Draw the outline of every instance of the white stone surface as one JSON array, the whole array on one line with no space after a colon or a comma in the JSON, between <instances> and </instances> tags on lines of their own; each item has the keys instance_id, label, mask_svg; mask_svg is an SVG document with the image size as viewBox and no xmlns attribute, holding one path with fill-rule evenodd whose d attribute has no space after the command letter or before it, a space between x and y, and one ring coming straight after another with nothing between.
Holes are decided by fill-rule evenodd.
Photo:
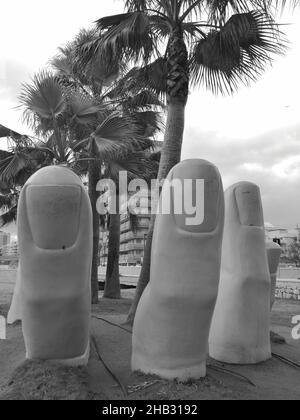
<instances>
[{"instance_id":1,"label":"white stone surface","mask_svg":"<svg viewBox=\"0 0 300 420\"><path fill-rule=\"evenodd\" d=\"M259 188L253 184L245 182L232 186L225 194L225 224L221 273L219 293L210 334L210 356L218 361L235 364L254 364L265 361L271 357L270 338L270 277L267 256L265 239L263 213Z\"/></svg>"},{"instance_id":2,"label":"white stone surface","mask_svg":"<svg viewBox=\"0 0 300 420\"><path fill-rule=\"evenodd\" d=\"M217 296L220 272L221 248L224 223L224 197L221 177L216 167L210 163L202 160L188 160L177 165L168 176L169 181L176 179L204 180L204 219L203 223L193 226L187 225L187 214L175 215L173 207L170 215L157 215L153 240L152 253L151 276L150 282L141 299L136 315L133 331L133 344L132 367L134 371L155 374L163 378L184 380L200 378L206 376L206 362L208 350L208 335ZM171 194L171 202L174 201L174 191L165 184L161 196L161 201ZM196 192L194 187L193 195L195 199Z\"/></svg>"},{"instance_id":3,"label":"white stone surface","mask_svg":"<svg viewBox=\"0 0 300 420\"><path fill-rule=\"evenodd\" d=\"M89 348L89 333L91 302L90 293L90 278L92 254L92 218L90 202L81 180L68 169L60 167L48 167L37 172L26 184L21 193L18 211L18 235L20 252L19 279L16 290L19 295L17 306L21 304L21 314L27 359L52 360L67 364L78 365L87 363ZM15 309L15 316L19 318L19 309Z\"/></svg>"}]
</instances>

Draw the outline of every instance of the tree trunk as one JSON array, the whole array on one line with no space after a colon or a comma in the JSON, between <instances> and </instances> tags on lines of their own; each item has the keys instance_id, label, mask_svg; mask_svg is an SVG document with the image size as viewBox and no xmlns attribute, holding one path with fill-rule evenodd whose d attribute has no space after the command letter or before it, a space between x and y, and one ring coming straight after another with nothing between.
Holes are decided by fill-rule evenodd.
<instances>
[{"instance_id":1,"label":"tree trunk","mask_svg":"<svg viewBox=\"0 0 300 420\"><path fill-rule=\"evenodd\" d=\"M185 109L188 97L189 85L188 55L186 46L184 42L182 30L179 26L174 31L170 38L167 54L168 58L168 79L167 83L168 89L167 96L168 104L166 130L160 163L158 179L160 182L165 179L172 168L181 161L181 155L184 129L185 117ZM133 325L135 314L141 297L150 279L151 253L152 245L152 241L155 223L155 215L153 215L150 223L143 264L134 300L129 312L126 323Z\"/></svg>"},{"instance_id":2,"label":"tree trunk","mask_svg":"<svg viewBox=\"0 0 300 420\"><path fill-rule=\"evenodd\" d=\"M119 272L119 263L120 241L120 214L111 214L110 217L109 233L108 254L108 259L106 277L105 289L104 294L104 298L113 299L120 299L121 297L120 279Z\"/></svg>"},{"instance_id":3,"label":"tree trunk","mask_svg":"<svg viewBox=\"0 0 300 420\"><path fill-rule=\"evenodd\" d=\"M89 177L89 195L91 203L93 216L93 250L92 265L91 280L92 300L92 304L97 304L99 301L98 293L99 295L98 269L99 261L99 252L100 230L100 215L99 215L96 207L98 198L100 193L96 191L97 184L99 180L100 174L97 162L95 160L91 160L89 163L88 173Z\"/></svg>"}]
</instances>

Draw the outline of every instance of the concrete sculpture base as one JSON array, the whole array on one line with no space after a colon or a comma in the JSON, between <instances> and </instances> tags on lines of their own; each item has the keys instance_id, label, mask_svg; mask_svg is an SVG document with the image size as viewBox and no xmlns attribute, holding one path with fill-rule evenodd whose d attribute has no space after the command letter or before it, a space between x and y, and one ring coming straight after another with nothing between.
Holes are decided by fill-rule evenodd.
<instances>
[{"instance_id":1,"label":"concrete sculpture base","mask_svg":"<svg viewBox=\"0 0 300 420\"><path fill-rule=\"evenodd\" d=\"M18 211L18 232L20 255L18 288L20 293L23 333L25 341L27 358L53 361L73 366L86 364L89 356L89 332L91 303L90 280L92 253L92 218L90 202L81 180L70 170L60 167L49 167L39 171L29 179L22 191ZM18 309L12 311L18 316Z\"/></svg>"},{"instance_id":2,"label":"concrete sculpture base","mask_svg":"<svg viewBox=\"0 0 300 420\"><path fill-rule=\"evenodd\" d=\"M259 188L255 185L250 183L241 183L233 186L225 193L225 224L221 273L219 293L210 334L210 356L219 361L234 364L254 364L268 360L271 356L270 339L270 277L266 250L263 213Z\"/></svg>"},{"instance_id":3,"label":"concrete sculpture base","mask_svg":"<svg viewBox=\"0 0 300 420\"><path fill-rule=\"evenodd\" d=\"M267 242L267 253L269 268L269 270L271 278L271 300L270 305L272 310L273 306L275 302L275 297L277 278L278 269L282 252L282 248L276 243L272 242Z\"/></svg>"},{"instance_id":4,"label":"concrete sculpture base","mask_svg":"<svg viewBox=\"0 0 300 420\"><path fill-rule=\"evenodd\" d=\"M52 363L61 365L67 367L82 367L87 366L90 356L90 342L89 340L86 350L84 354L78 357L67 359L47 360ZM26 359L31 359L27 356L26 354Z\"/></svg>"},{"instance_id":5,"label":"concrete sculpture base","mask_svg":"<svg viewBox=\"0 0 300 420\"><path fill-rule=\"evenodd\" d=\"M206 362L208 350L208 335L217 296L220 271L221 249L224 221L224 198L221 177L215 166L203 160L188 160L176 166L170 173L161 193L160 206L171 196L171 214L159 214L156 220L152 250L151 279L142 297L136 314L133 332L132 370L150 374L154 374L166 379L176 379L183 381L202 378L206 375ZM177 214L174 208L174 199L185 204L192 203L204 206L204 218L198 218L197 224L192 225L190 218L195 216L187 213ZM189 187L184 187L185 197L168 183L178 179L182 185L184 180L192 180ZM204 197L201 182L204 183Z\"/></svg>"}]
</instances>

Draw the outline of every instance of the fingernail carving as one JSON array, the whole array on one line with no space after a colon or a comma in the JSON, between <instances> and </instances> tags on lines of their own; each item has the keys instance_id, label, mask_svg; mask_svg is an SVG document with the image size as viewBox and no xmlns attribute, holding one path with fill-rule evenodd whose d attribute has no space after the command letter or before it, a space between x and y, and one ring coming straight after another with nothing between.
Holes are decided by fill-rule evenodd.
<instances>
[{"instance_id":1,"label":"fingernail carving","mask_svg":"<svg viewBox=\"0 0 300 420\"><path fill-rule=\"evenodd\" d=\"M225 223L219 292L211 329L209 343L211 357L222 362L236 364L253 364L268 360L271 356L269 332L270 316L270 277L267 258L262 205L259 188L253 184L245 182L237 184L228 189L225 194Z\"/></svg>"},{"instance_id":2,"label":"fingernail carving","mask_svg":"<svg viewBox=\"0 0 300 420\"><path fill-rule=\"evenodd\" d=\"M87 364L89 353L90 293L90 278L92 251L92 219L90 202L81 180L68 169L60 167L48 167L39 171L29 179L22 191L18 211L18 231L20 258L17 289L20 293L22 325L28 359L49 360L69 365L82 365Z\"/></svg>"}]
</instances>

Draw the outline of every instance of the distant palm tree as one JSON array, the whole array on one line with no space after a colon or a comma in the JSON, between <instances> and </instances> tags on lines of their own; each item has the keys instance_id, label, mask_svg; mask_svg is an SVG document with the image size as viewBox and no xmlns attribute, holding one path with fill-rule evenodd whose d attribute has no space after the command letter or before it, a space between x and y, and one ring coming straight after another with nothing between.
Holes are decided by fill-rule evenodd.
<instances>
[{"instance_id":1,"label":"distant palm tree","mask_svg":"<svg viewBox=\"0 0 300 420\"><path fill-rule=\"evenodd\" d=\"M36 147L34 139L29 136L23 135L0 124L0 139L7 138L7 150L0 150L0 209L2 213L0 217L0 227L7 225L16 221L19 195L22 187L34 172L35 172L45 165L51 164L51 159L46 151L42 148Z\"/></svg>"},{"instance_id":2,"label":"distant palm tree","mask_svg":"<svg viewBox=\"0 0 300 420\"><path fill-rule=\"evenodd\" d=\"M81 171L83 164L87 162L87 169L89 176L89 191L93 212L93 228L94 242L92 280L93 303L98 303L98 269L99 229L100 217L97 212L96 205L99 194L96 189L97 184L101 176L101 169L103 162L108 161L128 150L134 150L142 145L149 147L150 141L140 135L140 129L134 120L111 108L110 104L101 103L85 92L62 82L56 75L48 72L43 72L35 76L31 84L24 85L20 96L20 101L24 111L25 120L33 127L37 134L47 139L37 146L52 153L52 164L68 164L72 169Z\"/></svg>"},{"instance_id":3,"label":"distant palm tree","mask_svg":"<svg viewBox=\"0 0 300 420\"><path fill-rule=\"evenodd\" d=\"M105 165L104 178L113 180L118 189L116 190L117 196L116 202L117 204L117 214L109 214L108 221L109 238L108 245L108 256L106 278L104 294L105 298L117 299L121 297L119 267L120 245L120 235L121 219L120 215L123 210L118 208L119 188L118 190L120 172L126 171L127 173L128 182L129 182L137 178L150 182L157 174L158 166L157 162L152 157L152 152L149 150L141 150L133 153L123 154L117 159L112 160ZM136 220L130 213L130 219L133 232L134 232Z\"/></svg>"},{"instance_id":4,"label":"distant palm tree","mask_svg":"<svg viewBox=\"0 0 300 420\"><path fill-rule=\"evenodd\" d=\"M260 76L270 62L273 54L284 53L285 47L279 30L274 20L275 11L287 3L295 6L299 1L243 0L125 0L126 13L102 18L97 21L96 28L99 34L98 40L87 43L81 47L86 57L101 53L108 58L118 52L120 57L128 61L144 62L144 73L148 87L155 92L165 92L168 106L167 120L159 173L159 180L164 179L173 166L180 162L183 137L186 105L190 86L203 85L216 93L226 94L235 91L241 83L247 84ZM132 322L139 299L149 280L151 247L154 224L154 217L149 232L143 267L135 300L128 321Z\"/></svg>"},{"instance_id":5,"label":"distant palm tree","mask_svg":"<svg viewBox=\"0 0 300 420\"><path fill-rule=\"evenodd\" d=\"M135 126L134 152L152 147L152 142L145 142L146 139L152 138L161 127L158 111L163 105L155 93L133 85L128 89L124 89L124 81L128 79L127 67L117 54L111 55L109 59L99 52L95 54L91 60L85 60L85 55L79 46L92 43L98 40L98 36L94 30L82 30L71 43L60 49L60 54L51 61L57 75L64 86L74 88L93 97L96 102L110 108L113 111L117 112ZM93 208L94 240L94 254L92 272L92 283L96 285L98 274L98 268L96 263L99 259L99 228L100 218L96 210L96 205L99 195L96 188L101 170L101 156L97 155L96 147L90 147L89 176L89 193ZM119 279L119 269L116 261L119 261L119 239L117 233L120 229L120 219L118 215L113 215L110 219L110 236L109 245L110 249L109 262L107 270L106 287L105 296L115 297L119 295L118 289ZM120 165L131 173L133 156L129 157L126 148L122 148L123 156L119 154L118 159L105 160L106 173L108 169ZM147 167L142 168L140 164L140 173L135 175L141 178L147 173ZM124 127L117 132L119 136L126 135L128 128ZM97 299L95 290L93 301L96 303ZM132 143L128 149L132 151ZM106 178L110 176L110 172L106 174Z\"/></svg>"}]
</instances>

